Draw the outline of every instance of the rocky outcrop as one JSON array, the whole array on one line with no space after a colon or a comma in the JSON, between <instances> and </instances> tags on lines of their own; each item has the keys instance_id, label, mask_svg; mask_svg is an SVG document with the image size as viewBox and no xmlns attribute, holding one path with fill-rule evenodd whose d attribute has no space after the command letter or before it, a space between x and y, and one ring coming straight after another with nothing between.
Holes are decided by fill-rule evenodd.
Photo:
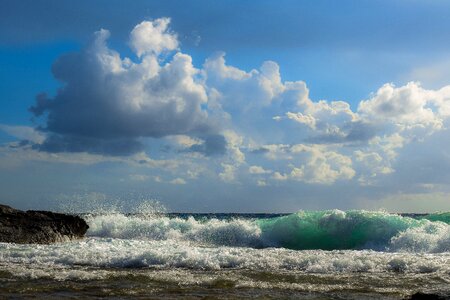
<instances>
[{"instance_id":1,"label":"rocky outcrop","mask_svg":"<svg viewBox=\"0 0 450 300\"><path fill-rule=\"evenodd\" d=\"M0 242L17 243L35 243L44 244L63 241L71 239L82 238L89 227L83 219L77 216L63 214L46 211L20 211L5 205L0 205Z\"/></svg>"},{"instance_id":2,"label":"rocky outcrop","mask_svg":"<svg viewBox=\"0 0 450 300\"><path fill-rule=\"evenodd\" d=\"M429 293L418 292L414 294L408 299L413 300L446 300L450 299L450 295L441 295L430 293Z\"/></svg>"}]
</instances>

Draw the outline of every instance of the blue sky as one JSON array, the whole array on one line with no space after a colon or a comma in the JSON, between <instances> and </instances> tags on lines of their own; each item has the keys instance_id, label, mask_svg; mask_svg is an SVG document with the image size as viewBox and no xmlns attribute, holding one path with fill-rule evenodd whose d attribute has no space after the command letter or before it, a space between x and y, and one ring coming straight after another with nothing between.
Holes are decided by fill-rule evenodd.
<instances>
[{"instance_id":1,"label":"blue sky","mask_svg":"<svg viewBox=\"0 0 450 300\"><path fill-rule=\"evenodd\" d=\"M393 211L430 211L450 209L448 179L450 160L445 151L450 137L447 129L450 112L450 54L450 4L445 1L277 1L134 1L76 1L1 1L0 9L0 199L8 204L24 208L56 208L88 201L108 201L130 206L149 199L158 200L172 211L292 211L300 209L385 209Z\"/></svg>"}]
</instances>

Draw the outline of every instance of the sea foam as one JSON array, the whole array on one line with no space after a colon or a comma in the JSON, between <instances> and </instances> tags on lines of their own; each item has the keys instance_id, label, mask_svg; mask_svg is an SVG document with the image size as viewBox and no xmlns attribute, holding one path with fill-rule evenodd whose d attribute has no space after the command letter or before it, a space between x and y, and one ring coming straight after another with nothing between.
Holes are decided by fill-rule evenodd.
<instances>
[{"instance_id":1,"label":"sea foam","mask_svg":"<svg viewBox=\"0 0 450 300\"><path fill-rule=\"evenodd\" d=\"M446 273L450 272L450 253L430 254L424 253L390 252L380 252L368 250L346 250L334 251L312 250L298 251L280 248L257 249L244 247L203 247L181 242L162 241L129 240L106 238L88 238L82 241L32 247L28 245L0 244L0 265L8 269L18 265L27 266L32 270L61 269L75 266L93 268L148 268L165 269L182 268L202 270L239 269L276 271L285 270L295 270L308 273L351 272L363 272L367 273L386 272L419 273L441 272Z\"/></svg>"}]
</instances>

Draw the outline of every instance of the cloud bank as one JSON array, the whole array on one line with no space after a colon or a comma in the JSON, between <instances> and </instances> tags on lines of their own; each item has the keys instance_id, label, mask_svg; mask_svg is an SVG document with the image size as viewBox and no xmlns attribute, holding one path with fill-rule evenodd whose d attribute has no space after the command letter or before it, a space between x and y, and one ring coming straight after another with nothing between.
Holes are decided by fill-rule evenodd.
<instances>
[{"instance_id":1,"label":"cloud bank","mask_svg":"<svg viewBox=\"0 0 450 300\"><path fill-rule=\"evenodd\" d=\"M193 65L191 56L182 52L177 34L170 30L170 19L162 18L137 24L130 34L128 44L135 55L130 59L107 46L109 32L103 29L95 33L90 43L79 52L61 56L52 67L53 75L63 84L54 97L41 94L36 97L36 104L29 109L42 122L38 128L39 139L33 136L34 150L53 153L79 152L107 156L129 156L147 152L147 138L159 139L159 143L168 143L174 157L180 157L189 163L191 169L182 171L184 178L175 174L174 184L188 184L186 178L197 179L201 173L210 174L217 180L233 184L245 181L261 188L289 182L299 182L312 185L331 185L337 182L353 182L361 186L374 185L396 172L402 152L408 145L420 143L424 145L437 133L444 134L449 123L450 109L450 85L436 90L427 90L415 81L398 87L391 83L385 84L354 108L346 101L311 100L305 81L283 81L278 63L271 61L262 62L261 67L247 71L227 64L224 53L212 54L200 68Z\"/></svg>"}]
</instances>

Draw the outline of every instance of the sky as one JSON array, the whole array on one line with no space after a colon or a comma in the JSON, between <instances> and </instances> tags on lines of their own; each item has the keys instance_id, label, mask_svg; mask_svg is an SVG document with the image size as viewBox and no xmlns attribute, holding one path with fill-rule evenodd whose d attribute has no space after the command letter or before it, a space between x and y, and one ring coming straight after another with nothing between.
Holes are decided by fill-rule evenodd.
<instances>
[{"instance_id":1,"label":"sky","mask_svg":"<svg viewBox=\"0 0 450 300\"><path fill-rule=\"evenodd\" d=\"M446 1L394 0L360 1L173 1L3 1L0 6L0 202L22 209L90 210L96 207L119 206L128 210L153 201L173 212L290 212L299 210L348 209L385 210L395 212L429 212L450 210L450 131L450 3Z\"/></svg>"}]
</instances>

